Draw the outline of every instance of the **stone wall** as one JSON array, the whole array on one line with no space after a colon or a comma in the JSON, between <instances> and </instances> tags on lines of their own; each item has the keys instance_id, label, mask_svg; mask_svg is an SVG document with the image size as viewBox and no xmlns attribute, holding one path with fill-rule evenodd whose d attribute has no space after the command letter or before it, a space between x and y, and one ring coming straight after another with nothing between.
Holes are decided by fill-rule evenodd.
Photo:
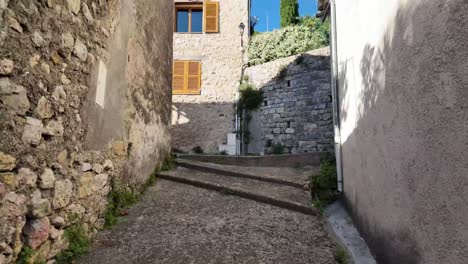
<instances>
[{"instance_id":1,"label":"stone wall","mask_svg":"<svg viewBox=\"0 0 468 264\"><path fill-rule=\"evenodd\" d=\"M201 95L173 95L172 129L173 147L185 151L189 151L196 146L200 146L207 152L218 153L218 145L225 143L227 139L227 133L234 132L235 117L234 104L239 84L244 55L241 45L239 26L241 22L248 26L249 12L248 0L221 0L219 4L220 33L202 33L196 34L174 33L174 60L200 60L202 66ZM247 42L247 29L244 35L244 41Z\"/></svg>"},{"instance_id":2,"label":"stone wall","mask_svg":"<svg viewBox=\"0 0 468 264\"><path fill-rule=\"evenodd\" d=\"M249 153L271 153L273 144L282 144L285 148L285 152L294 153L326 152L333 151L333 126L332 103L330 79L330 69L329 48L323 48L298 55L278 60L249 68L245 71L249 81L258 89L262 89L265 99L263 106L255 113L250 125L250 129L252 141L249 145Z\"/></svg>"},{"instance_id":3,"label":"stone wall","mask_svg":"<svg viewBox=\"0 0 468 264\"><path fill-rule=\"evenodd\" d=\"M79 225L91 236L104 225L103 215L107 205L107 195L114 180L138 187L169 153L170 141L168 130L171 100L172 20L167 18L174 8L167 0L127 0L117 1L89 0L1 0L0 7L0 263L14 263L20 252L27 246L33 250L31 262L41 263L53 258L69 246L63 231L73 225ZM104 96L104 105L97 105L96 92ZM107 65L107 76L98 70L100 64ZM98 80L108 84L97 87ZM114 85L117 78L119 86Z\"/></svg>"}]
</instances>

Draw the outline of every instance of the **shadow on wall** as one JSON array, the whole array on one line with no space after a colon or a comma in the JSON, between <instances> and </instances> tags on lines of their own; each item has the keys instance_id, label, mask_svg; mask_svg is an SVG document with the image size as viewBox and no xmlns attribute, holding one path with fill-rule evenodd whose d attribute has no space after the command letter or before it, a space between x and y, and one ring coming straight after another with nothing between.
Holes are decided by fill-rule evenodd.
<instances>
[{"instance_id":1,"label":"shadow on wall","mask_svg":"<svg viewBox=\"0 0 468 264\"><path fill-rule=\"evenodd\" d=\"M284 146L284 153L308 153L333 151L333 126L332 103L330 79L330 61L329 56L304 53L295 58L291 58L283 65L266 64L257 67L265 67L277 74L270 76L264 84L257 88L263 91L265 102L259 111L254 114L253 122L259 122L260 124L254 123L250 125L252 140L250 149L260 150L266 153L272 153L275 146L279 144ZM253 69L251 75L253 75L252 81L256 84L260 83L254 75L265 75L265 71ZM279 66L278 70L274 66Z\"/></svg>"},{"instance_id":2,"label":"shadow on wall","mask_svg":"<svg viewBox=\"0 0 468 264\"><path fill-rule=\"evenodd\" d=\"M228 133L233 133L235 129L234 103L226 102L220 102L216 103L173 103L172 110L172 121L171 134L173 139L172 144L173 149L185 152L189 152L196 147L200 147L206 153L218 153L218 146L221 144L226 144Z\"/></svg>"},{"instance_id":3,"label":"shadow on wall","mask_svg":"<svg viewBox=\"0 0 468 264\"><path fill-rule=\"evenodd\" d=\"M366 45L354 75L362 74L362 87L351 86L353 71L349 66L354 62L348 61L340 67L341 121L343 129L342 144L346 199L357 223L380 263L468 263L468 167L468 158L466 152L468 145L468 61L468 6L465 0L446 1L411 1L407 6L402 6L379 46Z\"/></svg>"}]
</instances>

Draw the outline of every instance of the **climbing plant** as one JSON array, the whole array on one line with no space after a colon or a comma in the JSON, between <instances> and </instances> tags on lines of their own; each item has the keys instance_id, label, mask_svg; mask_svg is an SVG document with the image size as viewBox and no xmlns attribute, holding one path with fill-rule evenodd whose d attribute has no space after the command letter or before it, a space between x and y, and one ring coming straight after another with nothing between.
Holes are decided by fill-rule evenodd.
<instances>
[{"instance_id":1,"label":"climbing plant","mask_svg":"<svg viewBox=\"0 0 468 264\"><path fill-rule=\"evenodd\" d=\"M241 119L240 127L240 131L242 135L243 143L247 146L250 142L250 137L249 124L252 118L251 112L255 110L259 109L263 102L264 98L262 91L255 88L252 84L245 80L241 84L239 90L239 95L240 93L237 110L238 111L238 115Z\"/></svg>"}]
</instances>

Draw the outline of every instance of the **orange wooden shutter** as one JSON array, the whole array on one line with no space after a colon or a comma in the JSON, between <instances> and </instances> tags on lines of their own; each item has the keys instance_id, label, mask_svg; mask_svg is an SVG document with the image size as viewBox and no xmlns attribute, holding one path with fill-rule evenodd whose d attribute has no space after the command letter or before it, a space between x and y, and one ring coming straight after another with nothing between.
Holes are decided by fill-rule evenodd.
<instances>
[{"instance_id":1,"label":"orange wooden shutter","mask_svg":"<svg viewBox=\"0 0 468 264\"><path fill-rule=\"evenodd\" d=\"M218 33L219 31L219 2L204 1L204 26L205 32L210 33Z\"/></svg>"},{"instance_id":2,"label":"orange wooden shutter","mask_svg":"<svg viewBox=\"0 0 468 264\"><path fill-rule=\"evenodd\" d=\"M200 94L201 88L201 63L197 61L174 61L173 66L173 94Z\"/></svg>"},{"instance_id":3,"label":"orange wooden shutter","mask_svg":"<svg viewBox=\"0 0 468 264\"><path fill-rule=\"evenodd\" d=\"M201 81L200 78L201 66L200 62L193 61L189 61L188 64L187 86L187 93L191 94L196 93L200 93L200 86Z\"/></svg>"},{"instance_id":4,"label":"orange wooden shutter","mask_svg":"<svg viewBox=\"0 0 468 264\"><path fill-rule=\"evenodd\" d=\"M173 93L175 94L179 94L184 92L185 84L185 69L186 63L183 61L174 61L173 66Z\"/></svg>"}]
</instances>

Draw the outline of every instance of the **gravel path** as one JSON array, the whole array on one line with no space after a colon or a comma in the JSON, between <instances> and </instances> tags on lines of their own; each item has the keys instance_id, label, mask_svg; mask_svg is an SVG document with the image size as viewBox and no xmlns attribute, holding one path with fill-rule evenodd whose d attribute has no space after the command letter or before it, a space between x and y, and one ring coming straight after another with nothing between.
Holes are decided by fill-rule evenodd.
<instances>
[{"instance_id":1,"label":"gravel path","mask_svg":"<svg viewBox=\"0 0 468 264\"><path fill-rule=\"evenodd\" d=\"M334 244L327 234L323 219L236 197L182 184L159 180L157 184L149 189L142 201L129 211L129 215L121 220L119 224L111 230L102 231L95 240L90 253L77 262L85 264L96 263L102 264L109 263L115 264L124 263L152 264L159 263L194 263L198 264L219 263L285 263L289 264L304 263L330 264L335 262L333 256Z\"/></svg>"}]
</instances>

